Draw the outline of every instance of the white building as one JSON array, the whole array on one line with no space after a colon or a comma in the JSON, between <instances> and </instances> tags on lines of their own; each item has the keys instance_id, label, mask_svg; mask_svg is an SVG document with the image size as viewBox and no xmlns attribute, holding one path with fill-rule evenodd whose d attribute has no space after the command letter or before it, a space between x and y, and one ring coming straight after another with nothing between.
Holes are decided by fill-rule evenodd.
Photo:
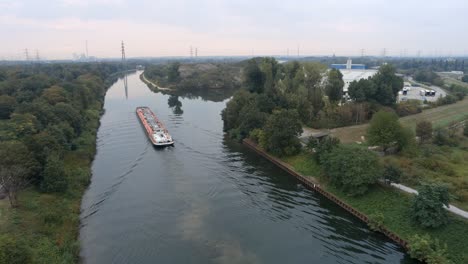
<instances>
[{"instance_id":1,"label":"white building","mask_svg":"<svg viewBox=\"0 0 468 264\"><path fill-rule=\"evenodd\" d=\"M373 69L365 69L365 67L361 68L353 68L352 65L352 60L348 59L345 69L339 69L343 76L344 85L343 90L343 94L346 98L348 95L348 90L350 83L354 81L358 81L361 79L366 79L375 75L378 71L379 70Z\"/></svg>"}]
</instances>

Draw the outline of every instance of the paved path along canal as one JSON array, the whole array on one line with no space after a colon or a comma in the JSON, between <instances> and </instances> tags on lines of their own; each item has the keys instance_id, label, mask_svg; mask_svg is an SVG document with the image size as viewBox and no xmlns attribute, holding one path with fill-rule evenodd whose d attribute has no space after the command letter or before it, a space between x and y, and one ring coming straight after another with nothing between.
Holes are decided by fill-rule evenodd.
<instances>
[{"instance_id":1,"label":"paved path along canal","mask_svg":"<svg viewBox=\"0 0 468 264\"><path fill-rule=\"evenodd\" d=\"M223 134L220 114L227 100L213 97L186 95L177 98L151 92L139 78L140 71L128 76L128 99L122 79L118 81L106 92L105 113L102 117L97 140L97 153L92 167L93 177L82 203L80 240L81 244L81 253L84 263L413 263L400 247L380 234L369 231L365 225L343 210L326 199L307 189L268 161L239 144L226 139ZM175 140L175 147L156 149L150 144L135 114L135 108L142 105L149 106L165 124Z\"/></svg>"}]
</instances>

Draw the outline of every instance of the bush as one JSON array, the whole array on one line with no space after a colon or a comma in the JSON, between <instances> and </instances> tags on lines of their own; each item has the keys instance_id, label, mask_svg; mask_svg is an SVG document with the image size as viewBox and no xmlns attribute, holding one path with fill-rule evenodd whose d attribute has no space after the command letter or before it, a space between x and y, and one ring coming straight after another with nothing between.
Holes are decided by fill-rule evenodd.
<instances>
[{"instance_id":1,"label":"bush","mask_svg":"<svg viewBox=\"0 0 468 264\"><path fill-rule=\"evenodd\" d=\"M462 81L466 83L468 83L468 75L464 75L462 78Z\"/></svg>"},{"instance_id":2,"label":"bush","mask_svg":"<svg viewBox=\"0 0 468 264\"><path fill-rule=\"evenodd\" d=\"M402 117L419 113L423 112L422 111L422 109L420 105L419 101L409 101L405 102L402 102L396 105L396 109L395 110L398 115L398 116Z\"/></svg>"},{"instance_id":3,"label":"bush","mask_svg":"<svg viewBox=\"0 0 468 264\"><path fill-rule=\"evenodd\" d=\"M251 140L261 145L261 144L265 144L265 142L264 133L262 129L255 129L250 132L249 137Z\"/></svg>"},{"instance_id":4,"label":"bush","mask_svg":"<svg viewBox=\"0 0 468 264\"><path fill-rule=\"evenodd\" d=\"M340 144L340 140L337 138L329 136L328 136L320 140L316 140L315 138L311 137L307 145L307 148L311 150L315 150L315 157L318 162L321 163L320 158L331 151Z\"/></svg>"},{"instance_id":5,"label":"bush","mask_svg":"<svg viewBox=\"0 0 468 264\"><path fill-rule=\"evenodd\" d=\"M465 121L465 123L463 131L463 135L467 137L468 137L468 121Z\"/></svg>"},{"instance_id":6,"label":"bush","mask_svg":"<svg viewBox=\"0 0 468 264\"><path fill-rule=\"evenodd\" d=\"M448 93L445 97L441 97L434 103L438 106L446 105L456 103L459 99L459 97L449 94Z\"/></svg>"},{"instance_id":7,"label":"bush","mask_svg":"<svg viewBox=\"0 0 468 264\"><path fill-rule=\"evenodd\" d=\"M368 225L371 230L376 231L381 231L384 226L384 215L381 213L375 213L377 214L373 214L369 215L369 221Z\"/></svg>"},{"instance_id":8,"label":"bush","mask_svg":"<svg viewBox=\"0 0 468 264\"><path fill-rule=\"evenodd\" d=\"M321 160L326 174L329 178L331 183L341 189L350 196L361 195L368 191L369 185L376 183L381 174L382 170L377 157L374 153L366 149L351 145L340 145L322 156Z\"/></svg>"},{"instance_id":9,"label":"bush","mask_svg":"<svg viewBox=\"0 0 468 264\"><path fill-rule=\"evenodd\" d=\"M2 235L0 238L0 263L17 264L24 264L31 263L31 255L30 250L23 241L21 241L15 237L6 235Z\"/></svg>"},{"instance_id":10,"label":"bush","mask_svg":"<svg viewBox=\"0 0 468 264\"><path fill-rule=\"evenodd\" d=\"M411 217L418 223L422 226L428 228L435 228L439 227L448 223L448 219L447 212L444 208L444 205L448 207L450 199L448 189L446 186L432 184L432 185L427 184L423 184L418 191L419 194L414 197L411 207Z\"/></svg>"},{"instance_id":11,"label":"bush","mask_svg":"<svg viewBox=\"0 0 468 264\"><path fill-rule=\"evenodd\" d=\"M437 129L434 134L433 142L435 145L442 146L448 146L455 147L459 145L459 143L456 137L451 137L448 132L447 130L441 129Z\"/></svg>"},{"instance_id":12,"label":"bush","mask_svg":"<svg viewBox=\"0 0 468 264\"><path fill-rule=\"evenodd\" d=\"M403 173L402 172L397 166L390 164L384 166L383 174L383 178L386 182L393 183L399 183Z\"/></svg>"},{"instance_id":13,"label":"bush","mask_svg":"<svg viewBox=\"0 0 468 264\"><path fill-rule=\"evenodd\" d=\"M418 236L420 235L413 235L408 241L409 254L413 258L426 263L431 264L448 264L452 263L447 257L447 246L445 245L442 246L437 239L433 241L429 235Z\"/></svg>"},{"instance_id":14,"label":"bush","mask_svg":"<svg viewBox=\"0 0 468 264\"><path fill-rule=\"evenodd\" d=\"M421 121L416 124L416 136L418 136L420 140L421 143L427 142L431 140L432 138L432 123L428 121Z\"/></svg>"}]
</instances>

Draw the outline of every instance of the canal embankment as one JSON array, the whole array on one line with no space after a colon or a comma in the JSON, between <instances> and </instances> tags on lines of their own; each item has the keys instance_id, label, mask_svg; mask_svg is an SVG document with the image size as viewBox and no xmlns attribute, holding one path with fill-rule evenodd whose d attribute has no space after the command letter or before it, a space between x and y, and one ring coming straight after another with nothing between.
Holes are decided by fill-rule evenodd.
<instances>
[{"instance_id":1,"label":"canal embankment","mask_svg":"<svg viewBox=\"0 0 468 264\"><path fill-rule=\"evenodd\" d=\"M307 188L315 191L332 201L362 221L368 224L372 221L375 215L381 215L384 219L379 231L406 249L409 247L408 240L415 236L429 235L443 244L447 244L447 252L451 260L457 263L467 263L468 259L468 255L466 251L467 246L468 228L468 221L459 216L450 214L449 217L450 220L448 225L435 229L429 229L423 228L415 224L411 219L409 210L412 200L413 194L409 194L398 190L392 187L378 184L365 195L357 197L347 195L338 189L319 180L319 175L315 175L314 172L308 171L306 175L299 173L295 166L269 154L250 140L246 139L243 144L270 161L298 180Z\"/></svg>"}]
</instances>

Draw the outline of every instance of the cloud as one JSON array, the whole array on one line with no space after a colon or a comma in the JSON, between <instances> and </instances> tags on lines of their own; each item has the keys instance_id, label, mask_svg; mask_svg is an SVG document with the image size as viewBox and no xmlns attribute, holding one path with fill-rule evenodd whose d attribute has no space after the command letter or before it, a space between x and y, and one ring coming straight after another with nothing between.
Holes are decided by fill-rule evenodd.
<instances>
[{"instance_id":1,"label":"cloud","mask_svg":"<svg viewBox=\"0 0 468 264\"><path fill-rule=\"evenodd\" d=\"M98 57L117 56L112 47L123 38L128 44L129 56L144 56L187 55L190 45L198 48L200 55L262 55L285 54L287 49L294 50L300 45L302 54L329 54L334 53L348 55L356 54L360 48L379 53L383 46L398 53L402 48L415 51L419 49L426 50L443 49L459 53L465 51L468 44L468 37L462 34L468 21L468 3L460 0L435 1L371 0L337 1L297 1L261 0L257 1L243 0L234 1L208 0L191 1L185 0L160 1L144 0L55 0L43 1L23 0L0 3L0 34L8 37L8 42L2 44L2 53L18 53L18 46L34 46L52 58L70 58L70 51L78 52L86 39Z\"/></svg>"}]
</instances>

